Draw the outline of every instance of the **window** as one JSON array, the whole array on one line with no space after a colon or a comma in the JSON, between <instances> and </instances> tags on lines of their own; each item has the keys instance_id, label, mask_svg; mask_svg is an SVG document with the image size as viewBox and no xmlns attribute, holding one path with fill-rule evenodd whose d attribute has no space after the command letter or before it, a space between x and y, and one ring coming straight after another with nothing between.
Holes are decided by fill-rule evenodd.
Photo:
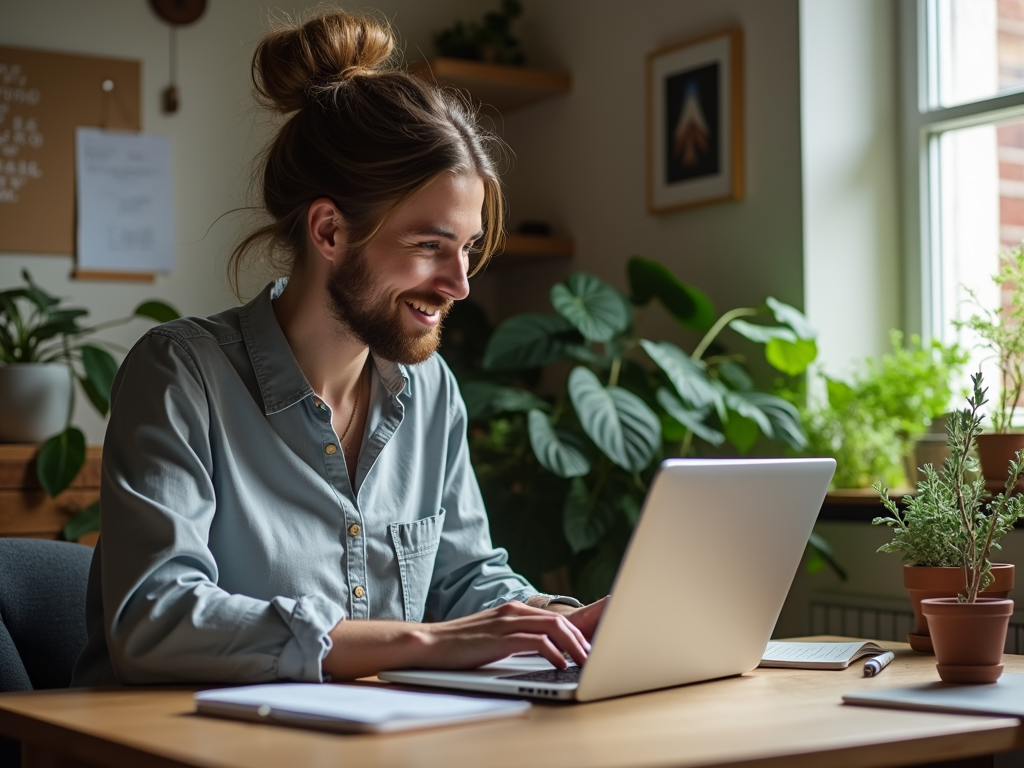
<instances>
[{"instance_id":1,"label":"window","mask_svg":"<svg viewBox=\"0 0 1024 768\"><path fill-rule=\"evenodd\" d=\"M911 328L920 325L925 334L949 341L957 337L952 320L970 315L968 288L974 291L982 305L995 308L1001 299L991 277L997 270L1000 251L1024 242L1024 0L903 0L901 24L903 30L905 219L909 225L905 245L908 252L922 255L907 273L908 301L919 317L908 317ZM986 380L994 383L997 369L986 363ZM980 363L981 354L971 361L974 371ZM961 335L961 341L971 347L972 340Z\"/></svg>"}]
</instances>

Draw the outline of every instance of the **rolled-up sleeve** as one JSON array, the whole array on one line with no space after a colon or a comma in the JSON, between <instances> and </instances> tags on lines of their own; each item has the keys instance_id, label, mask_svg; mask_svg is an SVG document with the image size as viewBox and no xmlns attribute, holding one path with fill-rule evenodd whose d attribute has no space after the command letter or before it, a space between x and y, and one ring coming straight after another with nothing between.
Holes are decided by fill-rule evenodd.
<instances>
[{"instance_id":1,"label":"rolled-up sleeve","mask_svg":"<svg viewBox=\"0 0 1024 768\"><path fill-rule=\"evenodd\" d=\"M201 370L189 350L188 340L167 336L157 329L138 343L123 363L113 386L111 417L105 438L101 490L101 545L102 599L107 647L113 672L122 683L183 681L254 682L280 679L320 681L322 659L331 648L328 633L343 617L344 609L320 593L264 599L226 592L218 586L218 564L208 542L217 507L207 385Z\"/></svg>"}]
</instances>

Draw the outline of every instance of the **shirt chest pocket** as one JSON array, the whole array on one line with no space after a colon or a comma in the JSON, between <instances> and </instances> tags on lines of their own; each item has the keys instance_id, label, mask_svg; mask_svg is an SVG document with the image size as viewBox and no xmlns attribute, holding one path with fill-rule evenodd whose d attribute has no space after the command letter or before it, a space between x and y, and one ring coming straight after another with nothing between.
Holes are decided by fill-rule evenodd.
<instances>
[{"instance_id":1,"label":"shirt chest pocket","mask_svg":"<svg viewBox=\"0 0 1024 768\"><path fill-rule=\"evenodd\" d=\"M396 552L400 574L405 616L405 621L420 621L423 616L444 520L445 512L442 508L437 515L408 523L393 523L389 525L389 530Z\"/></svg>"}]
</instances>

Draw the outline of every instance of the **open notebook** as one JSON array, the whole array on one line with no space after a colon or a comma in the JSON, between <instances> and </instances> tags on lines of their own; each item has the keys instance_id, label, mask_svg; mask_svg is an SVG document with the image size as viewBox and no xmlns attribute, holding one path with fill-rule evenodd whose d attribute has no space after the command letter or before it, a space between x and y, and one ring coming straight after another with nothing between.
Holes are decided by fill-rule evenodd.
<instances>
[{"instance_id":1,"label":"open notebook","mask_svg":"<svg viewBox=\"0 0 1024 768\"><path fill-rule=\"evenodd\" d=\"M839 642L808 642L800 641L780 642L774 641L769 643L759 664L760 667L773 667L807 669L846 669L855 659L884 653L885 649L873 642L867 641Z\"/></svg>"}]
</instances>

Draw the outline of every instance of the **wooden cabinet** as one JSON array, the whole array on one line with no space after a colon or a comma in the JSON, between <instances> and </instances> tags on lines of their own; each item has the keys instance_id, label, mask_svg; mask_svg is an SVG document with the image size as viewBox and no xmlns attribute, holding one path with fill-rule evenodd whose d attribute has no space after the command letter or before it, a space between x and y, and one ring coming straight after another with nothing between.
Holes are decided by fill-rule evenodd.
<instances>
[{"instance_id":1,"label":"wooden cabinet","mask_svg":"<svg viewBox=\"0 0 1024 768\"><path fill-rule=\"evenodd\" d=\"M496 116L529 106L545 99L567 93L571 87L570 74L443 57L437 57L426 61L415 62L409 71L428 74L438 81L466 91L481 105L484 112ZM489 269L536 260L558 260L572 258L574 247L572 238L511 233L506 238L501 257L493 262Z\"/></svg>"},{"instance_id":2,"label":"wooden cabinet","mask_svg":"<svg viewBox=\"0 0 1024 768\"><path fill-rule=\"evenodd\" d=\"M101 447L88 447L86 463L71 487L54 499L50 498L42 488L37 479L34 458L39 446L28 444L0 444L0 536L54 539L61 539L61 531L74 514L97 500L99 496ZM91 539L82 543L94 543Z\"/></svg>"}]
</instances>

